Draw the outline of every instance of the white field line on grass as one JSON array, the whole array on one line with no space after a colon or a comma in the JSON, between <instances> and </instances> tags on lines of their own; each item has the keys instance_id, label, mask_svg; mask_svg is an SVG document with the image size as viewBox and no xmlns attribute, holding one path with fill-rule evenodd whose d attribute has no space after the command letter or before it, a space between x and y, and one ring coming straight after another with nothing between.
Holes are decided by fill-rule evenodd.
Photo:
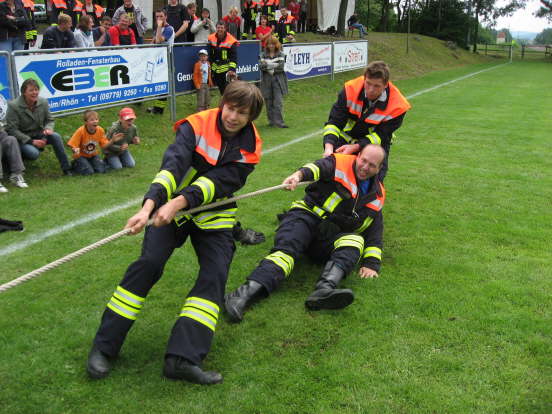
<instances>
[{"instance_id":1,"label":"white field line on grass","mask_svg":"<svg viewBox=\"0 0 552 414\"><path fill-rule=\"evenodd\" d=\"M142 197L140 197L112 207L97 213L90 214L79 219L58 227L46 231L30 237L20 242L8 246L4 248L0 249L0 257L11 254L29 247L50 237L72 229L75 227L91 222L132 206L138 205L142 201ZM468 74L417 92L408 96L407 99L411 99L434 90L477 75L490 70L509 64L505 63ZM321 134L323 130L319 130L314 132L294 139L283 144L278 145L263 152L263 156L280 150L286 147L303 141Z\"/></svg>"}]
</instances>

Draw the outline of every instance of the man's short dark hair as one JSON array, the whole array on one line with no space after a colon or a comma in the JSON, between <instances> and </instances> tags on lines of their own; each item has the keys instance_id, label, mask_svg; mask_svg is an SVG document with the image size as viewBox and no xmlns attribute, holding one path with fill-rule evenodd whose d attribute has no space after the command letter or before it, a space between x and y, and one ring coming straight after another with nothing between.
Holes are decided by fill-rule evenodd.
<instances>
[{"instance_id":1,"label":"man's short dark hair","mask_svg":"<svg viewBox=\"0 0 552 414\"><path fill-rule=\"evenodd\" d=\"M388 66L385 62L381 61L372 61L366 68L364 74L364 78L377 79L382 79L385 84L387 84L389 80L390 76L390 71Z\"/></svg>"},{"instance_id":2,"label":"man's short dark hair","mask_svg":"<svg viewBox=\"0 0 552 414\"><path fill-rule=\"evenodd\" d=\"M40 89L39 83L34 79L30 78L28 79L26 79L22 84L20 90L22 96L27 89L27 88L31 87L35 87L38 89Z\"/></svg>"},{"instance_id":3,"label":"man's short dark hair","mask_svg":"<svg viewBox=\"0 0 552 414\"><path fill-rule=\"evenodd\" d=\"M254 84L243 81L236 80L227 85L221 100L219 107L222 109L226 103L235 105L240 108L249 108L249 120L254 121L261 113L264 101L260 90Z\"/></svg>"},{"instance_id":4,"label":"man's short dark hair","mask_svg":"<svg viewBox=\"0 0 552 414\"><path fill-rule=\"evenodd\" d=\"M109 15L105 15L101 18L101 22L109 21L110 23L112 20L112 19Z\"/></svg>"},{"instance_id":5,"label":"man's short dark hair","mask_svg":"<svg viewBox=\"0 0 552 414\"><path fill-rule=\"evenodd\" d=\"M157 9L155 12L155 14L159 13L163 13L166 17L167 15L167 11L164 9Z\"/></svg>"}]
</instances>

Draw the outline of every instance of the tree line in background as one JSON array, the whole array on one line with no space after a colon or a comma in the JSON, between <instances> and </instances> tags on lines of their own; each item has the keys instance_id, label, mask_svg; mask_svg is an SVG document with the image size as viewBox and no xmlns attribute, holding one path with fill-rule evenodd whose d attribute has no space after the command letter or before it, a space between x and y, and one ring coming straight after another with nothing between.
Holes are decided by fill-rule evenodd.
<instances>
[{"instance_id":1,"label":"tree line in background","mask_svg":"<svg viewBox=\"0 0 552 414\"><path fill-rule=\"evenodd\" d=\"M491 26L498 17L511 15L517 10L525 7L527 0L508 0L507 2L495 0L357 0L356 9L359 19L369 30L381 32L408 32L426 35L453 42L459 46L467 49L473 46L473 52L477 51L477 43L496 43L496 38L498 31L506 31L506 42L510 42L513 38L507 29L495 30ZM536 16L548 18L552 22L552 0L541 0L542 6ZM539 44L552 43L552 29L545 29L537 38ZM346 10L348 0L340 0L340 11ZM344 33L344 23L338 25L338 32ZM340 12L340 23L342 17Z\"/></svg>"}]
</instances>

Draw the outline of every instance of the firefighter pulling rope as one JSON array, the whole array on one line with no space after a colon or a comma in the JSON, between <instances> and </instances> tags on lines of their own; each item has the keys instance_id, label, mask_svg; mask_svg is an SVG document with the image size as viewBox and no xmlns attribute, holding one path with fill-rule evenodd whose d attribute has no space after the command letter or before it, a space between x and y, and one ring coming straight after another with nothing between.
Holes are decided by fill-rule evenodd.
<instances>
[{"instance_id":1,"label":"firefighter pulling rope","mask_svg":"<svg viewBox=\"0 0 552 414\"><path fill-rule=\"evenodd\" d=\"M0 293L25 282L59 266L115 240L123 236L130 234L131 230L127 228L122 230L92 244L87 246L33 271L17 278L7 283L0 285ZM243 199L252 197L280 189L284 189L287 185L281 184L275 186L269 187L259 190L216 202L189 210L181 213L178 216L193 214L216 207L231 203ZM298 185L307 185L313 182L303 182ZM152 225L153 219L149 219L148 225Z\"/></svg>"}]
</instances>

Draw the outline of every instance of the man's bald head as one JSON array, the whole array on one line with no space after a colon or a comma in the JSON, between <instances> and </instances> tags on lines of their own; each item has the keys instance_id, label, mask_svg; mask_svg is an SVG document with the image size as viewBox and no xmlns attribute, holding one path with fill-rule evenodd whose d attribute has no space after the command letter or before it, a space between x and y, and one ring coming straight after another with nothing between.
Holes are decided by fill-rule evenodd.
<instances>
[{"instance_id":1,"label":"man's bald head","mask_svg":"<svg viewBox=\"0 0 552 414\"><path fill-rule=\"evenodd\" d=\"M357 177L361 180L366 180L378 174L386 155L385 149L378 145L370 144L365 146L358 155L355 165L355 170Z\"/></svg>"}]
</instances>

